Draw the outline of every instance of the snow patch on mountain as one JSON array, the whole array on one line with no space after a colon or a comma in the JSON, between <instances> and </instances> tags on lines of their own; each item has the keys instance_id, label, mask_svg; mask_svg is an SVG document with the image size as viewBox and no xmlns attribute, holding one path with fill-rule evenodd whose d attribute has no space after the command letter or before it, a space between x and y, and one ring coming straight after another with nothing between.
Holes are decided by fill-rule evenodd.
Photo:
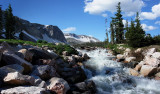
<instances>
[{"instance_id":1,"label":"snow patch on mountain","mask_svg":"<svg viewBox=\"0 0 160 94\"><path fill-rule=\"evenodd\" d=\"M92 43L90 42L99 42L101 41L91 36L81 35L77 35L73 33L66 33L64 34L66 39L71 39L82 42L83 43L88 42Z\"/></svg>"}]
</instances>

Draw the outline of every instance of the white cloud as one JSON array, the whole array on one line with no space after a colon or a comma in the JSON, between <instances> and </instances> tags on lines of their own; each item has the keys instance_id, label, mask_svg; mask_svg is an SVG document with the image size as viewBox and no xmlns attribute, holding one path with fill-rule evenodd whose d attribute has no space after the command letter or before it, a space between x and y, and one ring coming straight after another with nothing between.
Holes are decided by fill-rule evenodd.
<instances>
[{"instance_id":1,"label":"white cloud","mask_svg":"<svg viewBox=\"0 0 160 94\"><path fill-rule=\"evenodd\" d=\"M127 21L128 20L122 20L123 24L126 25ZM132 23L128 21L128 26Z\"/></svg>"},{"instance_id":2,"label":"white cloud","mask_svg":"<svg viewBox=\"0 0 160 94\"><path fill-rule=\"evenodd\" d=\"M71 32L76 31L76 27L69 27L67 28L62 30L63 32L67 32L67 33Z\"/></svg>"},{"instance_id":3,"label":"white cloud","mask_svg":"<svg viewBox=\"0 0 160 94\"><path fill-rule=\"evenodd\" d=\"M104 13L105 14L102 14L103 17L107 17L108 15Z\"/></svg>"},{"instance_id":4,"label":"white cloud","mask_svg":"<svg viewBox=\"0 0 160 94\"><path fill-rule=\"evenodd\" d=\"M151 31L156 29L158 27L151 26L145 25L147 24L142 24L142 28L146 31Z\"/></svg>"},{"instance_id":5,"label":"white cloud","mask_svg":"<svg viewBox=\"0 0 160 94\"><path fill-rule=\"evenodd\" d=\"M142 12L140 15L141 19L146 19L153 20L157 18L158 17L160 17L160 9L159 11L160 7L160 2L158 5L154 5L152 8L151 12Z\"/></svg>"},{"instance_id":6,"label":"white cloud","mask_svg":"<svg viewBox=\"0 0 160 94\"><path fill-rule=\"evenodd\" d=\"M154 23L160 25L160 21L157 21Z\"/></svg>"},{"instance_id":7,"label":"white cloud","mask_svg":"<svg viewBox=\"0 0 160 94\"><path fill-rule=\"evenodd\" d=\"M127 16L131 16L136 12L141 11L141 9L144 5L144 2L141 0L85 0L85 4L84 11L86 13L92 14L96 14L100 15L98 14L103 14L108 11L110 12L114 12L116 11L116 7L119 1L120 3L121 1L121 6L123 13L124 11Z\"/></svg>"}]
</instances>

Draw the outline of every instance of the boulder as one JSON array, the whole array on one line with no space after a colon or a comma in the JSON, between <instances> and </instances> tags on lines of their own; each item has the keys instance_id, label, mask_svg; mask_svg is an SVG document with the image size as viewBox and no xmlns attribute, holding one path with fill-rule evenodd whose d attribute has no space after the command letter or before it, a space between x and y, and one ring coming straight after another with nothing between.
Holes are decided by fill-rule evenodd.
<instances>
[{"instance_id":1,"label":"boulder","mask_svg":"<svg viewBox=\"0 0 160 94\"><path fill-rule=\"evenodd\" d=\"M55 59L59 57L53 50L47 50L50 54L51 57L52 55L52 59Z\"/></svg>"},{"instance_id":2,"label":"boulder","mask_svg":"<svg viewBox=\"0 0 160 94\"><path fill-rule=\"evenodd\" d=\"M126 57L125 60L125 62L129 62L127 63L132 62L136 60L136 57Z\"/></svg>"},{"instance_id":3,"label":"boulder","mask_svg":"<svg viewBox=\"0 0 160 94\"><path fill-rule=\"evenodd\" d=\"M138 71L134 70L135 69L130 69L130 74L134 76L139 76L139 75Z\"/></svg>"},{"instance_id":4,"label":"boulder","mask_svg":"<svg viewBox=\"0 0 160 94\"><path fill-rule=\"evenodd\" d=\"M76 55L71 55L73 56L74 56L74 57L77 63L78 62L83 62L84 60L84 58L80 56Z\"/></svg>"},{"instance_id":5,"label":"boulder","mask_svg":"<svg viewBox=\"0 0 160 94\"><path fill-rule=\"evenodd\" d=\"M34 85L34 81L35 81L34 77L29 76L27 75L23 75L17 72L12 72L14 73L8 73L6 77L5 76L4 81L6 84L15 85Z\"/></svg>"},{"instance_id":6,"label":"boulder","mask_svg":"<svg viewBox=\"0 0 160 94\"><path fill-rule=\"evenodd\" d=\"M32 69L33 65L32 67L32 64L31 64L18 56L14 54L7 51L5 51L4 53L3 51L3 56L2 60L8 65L13 64L18 64L24 67L24 73L29 73Z\"/></svg>"},{"instance_id":7,"label":"boulder","mask_svg":"<svg viewBox=\"0 0 160 94\"><path fill-rule=\"evenodd\" d=\"M62 55L67 56L69 55L68 51L64 51L63 50Z\"/></svg>"},{"instance_id":8,"label":"boulder","mask_svg":"<svg viewBox=\"0 0 160 94\"><path fill-rule=\"evenodd\" d=\"M155 77L160 77L160 72L159 72L155 74Z\"/></svg>"},{"instance_id":9,"label":"boulder","mask_svg":"<svg viewBox=\"0 0 160 94\"><path fill-rule=\"evenodd\" d=\"M160 63L160 60L155 58L149 57L151 56L146 56L144 60L145 64L155 67L158 67Z\"/></svg>"},{"instance_id":10,"label":"boulder","mask_svg":"<svg viewBox=\"0 0 160 94\"><path fill-rule=\"evenodd\" d=\"M142 53L143 50L141 49L143 48L139 48L135 50L135 53Z\"/></svg>"},{"instance_id":11,"label":"boulder","mask_svg":"<svg viewBox=\"0 0 160 94\"><path fill-rule=\"evenodd\" d=\"M147 65L143 65L140 71L140 74L146 77L147 76L152 76L157 72L157 68L155 67L154 67Z\"/></svg>"},{"instance_id":12,"label":"boulder","mask_svg":"<svg viewBox=\"0 0 160 94\"><path fill-rule=\"evenodd\" d=\"M90 59L90 58L86 53L81 56L85 59L83 60L86 60Z\"/></svg>"},{"instance_id":13,"label":"boulder","mask_svg":"<svg viewBox=\"0 0 160 94\"><path fill-rule=\"evenodd\" d=\"M6 51L6 50L14 53L14 49L6 42L4 42L0 44L0 52L2 52Z\"/></svg>"},{"instance_id":14,"label":"boulder","mask_svg":"<svg viewBox=\"0 0 160 94\"><path fill-rule=\"evenodd\" d=\"M86 82L82 82L75 84L75 87L79 89L77 90L82 93L89 91L90 93L91 94L95 94L96 92L96 87L94 82L92 81L84 81Z\"/></svg>"},{"instance_id":15,"label":"boulder","mask_svg":"<svg viewBox=\"0 0 160 94\"><path fill-rule=\"evenodd\" d=\"M125 55L119 54L117 55L117 59L122 60L120 59L125 59Z\"/></svg>"},{"instance_id":16,"label":"boulder","mask_svg":"<svg viewBox=\"0 0 160 94\"><path fill-rule=\"evenodd\" d=\"M147 50L146 55L149 56L156 52L156 48L151 48Z\"/></svg>"},{"instance_id":17,"label":"boulder","mask_svg":"<svg viewBox=\"0 0 160 94\"><path fill-rule=\"evenodd\" d=\"M56 93L57 94L66 94L66 93L70 88L70 87L67 82L63 79L61 78L54 77L50 79L47 83L48 87L47 85L47 89L51 91Z\"/></svg>"},{"instance_id":18,"label":"boulder","mask_svg":"<svg viewBox=\"0 0 160 94\"><path fill-rule=\"evenodd\" d=\"M54 67L47 65L43 65L37 66L38 65L34 66L34 69L32 73L30 74L33 75L38 76L43 80L48 80L52 77L56 77L59 76L56 71Z\"/></svg>"},{"instance_id":19,"label":"boulder","mask_svg":"<svg viewBox=\"0 0 160 94\"><path fill-rule=\"evenodd\" d=\"M24 55L24 59L29 62L31 62L33 57L33 53L32 53L26 49L22 49L17 52L19 52L23 54Z\"/></svg>"},{"instance_id":20,"label":"boulder","mask_svg":"<svg viewBox=\"0 0 160 94\"><path fill-rule=\"evenodd\" d=\"M160 59L160 52L156 52L152 54L152 57L158 59Z\"/></svg>"},{"instance_id":21,"label":"boulder","mask_svg":"<svg viewBox=\"0 0 160 94\"><path fill-rule=\"evenodd\" d=\"M7 65L0 68L0 70L6 70L8 68L14 69L15 71L10 71L13 72L18 71L16 72L23 73L24 69L21 65L15 64L10 64L12 65Z\"/></svg>"},{"instance_id":22,"label":"boulder","mask_svg":"<svg viewBox=\"0 0 160 94\"><path fill-rule=\"evenodd\" d=\"M2 94L50 94L46 89L38 87L32 86L18 86L20 87L16 87L3 90L0 92Z\"/></svg>"},{"instance_id":23,"label":"boulder","mask_svg":"<svg viewBox=\"0 0 160 94\"><path fill-rule=\"evenodd\" d=\"M45 88L47 88L47 86L46 82L40 79L35 79L34 85L38 87Z\"/></svg>"},{"instance_id":24,"label":"boulder","mask_svg":"<svg viewBox=\"0 0 160 94\"><path fill-rule=\"evenodd\" d=\"M140 70L142 66L141 64L137 64L135 68L134 69L134 70L139 71L140 71Z\"/></svg>"}]
</instances>

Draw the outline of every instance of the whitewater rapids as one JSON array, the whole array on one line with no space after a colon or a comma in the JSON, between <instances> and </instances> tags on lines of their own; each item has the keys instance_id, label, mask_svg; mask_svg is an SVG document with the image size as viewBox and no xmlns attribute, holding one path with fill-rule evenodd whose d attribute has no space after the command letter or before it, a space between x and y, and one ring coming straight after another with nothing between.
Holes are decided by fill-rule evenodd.
<instances>
[{"instance_id":1,"label":"whitewater rapids","mask_svg":"<svg viewBox=\"0 0 160 94\"><path fill-rule=\"evenodd\" d=\"M160 81L152 80L147 78L141 77L136 77L129 75L129 68L125 68L120 64L122 63L114 61L111 59L115 57L114 56L106 52L108 51L104 49L98 49L96 50L90 51L88 52L84 50L78 50L83 53L87 53L91 58L88 61L84 62L85 66L83 69L84 69L87 76L88 80L92 80L95 82L97 89L97 94L160 94Z\"/></svg>"}]
</instances>

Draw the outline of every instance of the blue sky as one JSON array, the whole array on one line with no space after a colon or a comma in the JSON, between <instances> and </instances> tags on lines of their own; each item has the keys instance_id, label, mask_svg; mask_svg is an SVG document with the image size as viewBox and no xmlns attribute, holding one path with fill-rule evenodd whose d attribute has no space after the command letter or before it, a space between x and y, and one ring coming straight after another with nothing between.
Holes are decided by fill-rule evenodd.
<instances>
[{"instance_id":1,"label":"blue sky","mask_svg":"<svg viewBox=\"0 0 160 94\"><path fill-rule=\"evenodd\" d=\"M110 17L114 16L116 9L115 5L116 6L118 2L121 2L123 14L124 22L124 24L127 19L130 21L131 18L135 19L135 14L138 10L140 12L141 20L142 18L141 24L142 22L143 27L146 31L146 33L150 33L152 36L160 34L160 4L160 0L0 0L0 6L1 4L4 11L7 8L9 3L12 5L14 15L29 21L33 23L38 23L46 25L55 25L59 27L63 32L69 32L73 33L78 34L90 35L99 39L102 41L106 38L105 33L105 28L106 30L105 24L105 20L107 17L108 21L108 25L109 27Z\"/></svg>"}]
</instances>

